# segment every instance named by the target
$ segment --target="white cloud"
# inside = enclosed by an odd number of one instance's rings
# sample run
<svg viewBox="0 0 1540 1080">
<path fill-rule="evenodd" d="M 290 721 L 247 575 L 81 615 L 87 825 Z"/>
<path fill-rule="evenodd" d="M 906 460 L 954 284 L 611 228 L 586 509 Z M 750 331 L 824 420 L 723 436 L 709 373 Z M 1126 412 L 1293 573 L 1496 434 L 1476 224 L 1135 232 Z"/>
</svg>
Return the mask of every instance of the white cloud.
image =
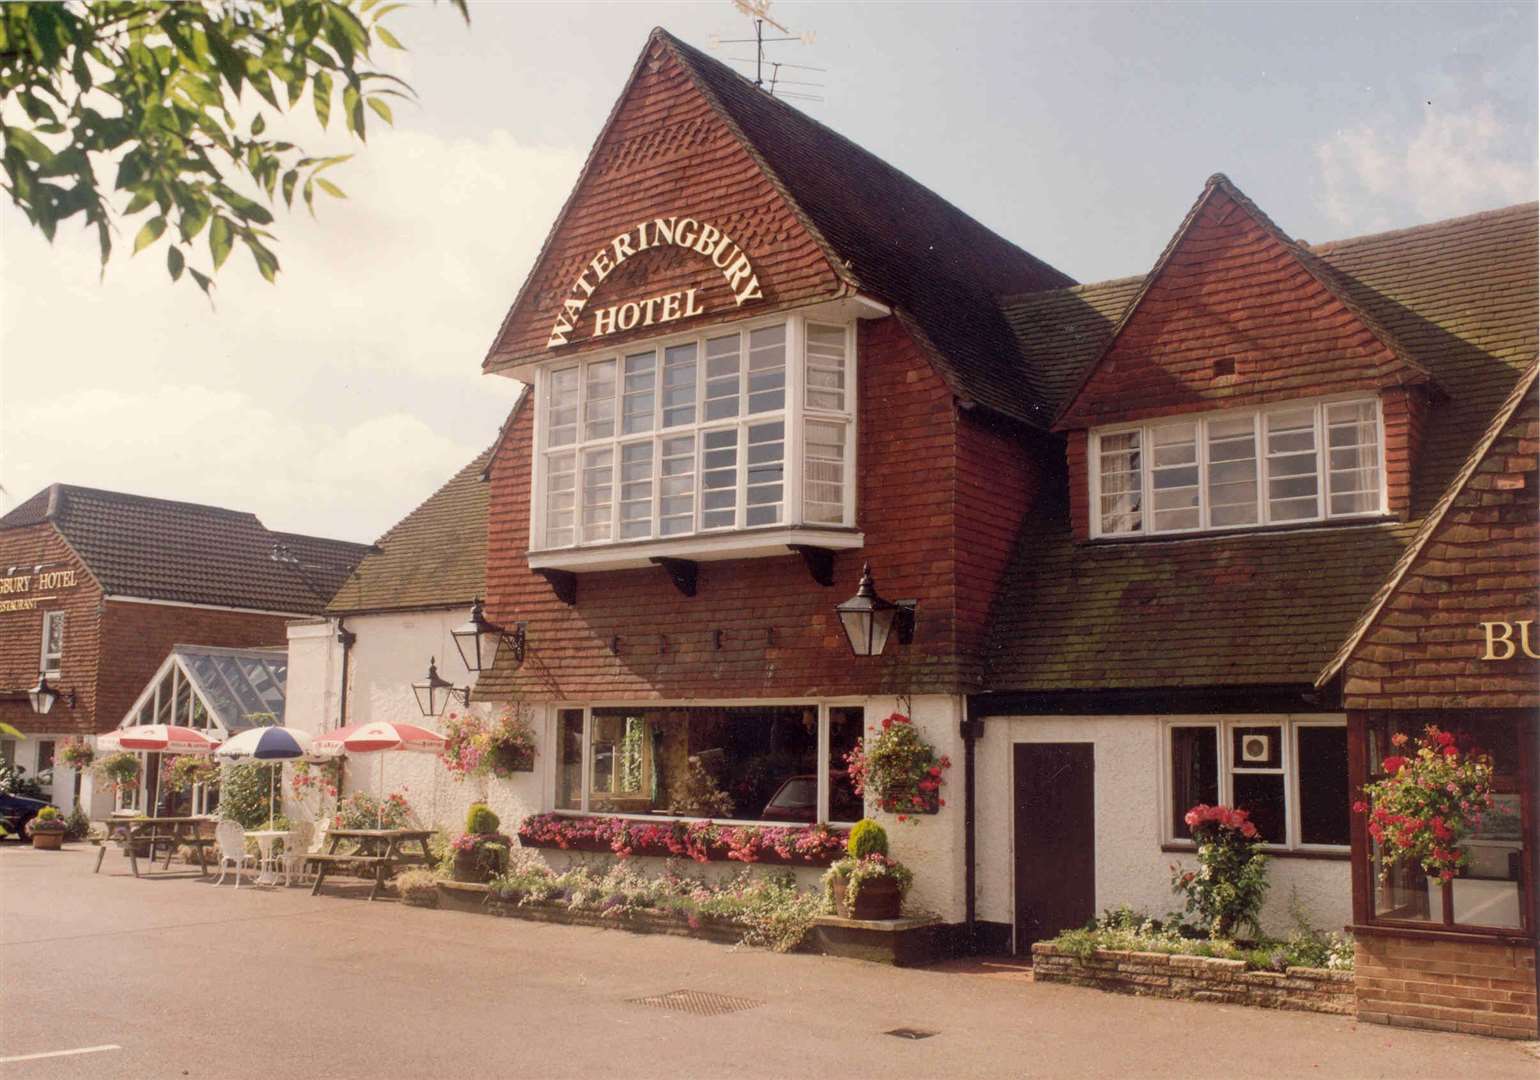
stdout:
<svg viewBox="0 0 1540 1080">
<path fill-rule="evenodd" d="M 1357 231 L 1383 228 L 1412 214 L 1429 221 L 1535 198 L 1536 185 L 1533 147 L 1525 145 L 1519 133 L 1507 129 L 1490 106 L 1480 105 L 1461 111 L 1429 110 L 1410 139 L 1366 125 L 1338 132 L 1315 149 L 1327 212 L 1336 224 Z"/>
</svg>

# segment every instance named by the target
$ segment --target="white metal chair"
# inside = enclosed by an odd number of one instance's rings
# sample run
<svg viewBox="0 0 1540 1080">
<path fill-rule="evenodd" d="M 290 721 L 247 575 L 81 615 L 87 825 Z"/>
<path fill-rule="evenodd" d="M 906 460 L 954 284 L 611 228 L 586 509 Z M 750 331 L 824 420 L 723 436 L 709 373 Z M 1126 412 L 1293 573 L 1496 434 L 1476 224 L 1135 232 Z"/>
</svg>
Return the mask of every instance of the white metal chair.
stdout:
<svg viewBox="0 0 1540 1080">
<path fill-rule="evenodd" d="M 235 881 L 235 889 L 239 887 L 242 871 L 248 866 L 256 867 L 257 857 L 246 852 L 244 830 L 238 822 L 226 819 L 219 822 L 216 827 L 215 836 L 220 856 L 220 874 L 214 885 L 222 884 L 228 869 L 233 866 L 236 870 Z"/>
<path fill-rule="evenodd" d="M 313 851 L 312 843 L 316 829 L 313 822 L 301 820 L 293 823 L 290 828 L 290 834 L 284 841 L 284 850 L 281 858 L 285 884 L 287 886 L 292 878 L 297 878 L 303 883 L 305 876 L 306 857 Z"/>
</svg>

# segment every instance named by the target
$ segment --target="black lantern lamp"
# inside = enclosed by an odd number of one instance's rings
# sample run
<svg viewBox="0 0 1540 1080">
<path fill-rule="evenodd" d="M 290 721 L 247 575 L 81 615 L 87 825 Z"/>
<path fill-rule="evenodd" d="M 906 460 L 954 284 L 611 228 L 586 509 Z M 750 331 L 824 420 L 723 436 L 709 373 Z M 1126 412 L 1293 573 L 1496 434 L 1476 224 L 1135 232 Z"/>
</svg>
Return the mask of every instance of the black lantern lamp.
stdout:
<svg viewBox="0 0 1540 1080">
<path fill-rule="evenodd" d="M 864 567 L 857 595 L 837 606 L 836 611 L 855 656 L 875 656 L 881 654 L 890 635 L 895 632 L 901 645 L 909 645 L 913 640 L 916 600 L 886 601 L 877 594 L 869 562 Z"/>
<path fill-rule="evenodd" d="M 470 698 L 470 688 L 458 688 L 438 674 L 436 667 L 436 658 L 431 658 L 426 681 L 413 684 L 413 690 L 423 716 L 441 716 L 450 701 L 457 699 L 468 706 Z"/>
<path fill-rule="evenodd" d="M 512 654 L 515 666 L 522 664 L 525 655 L 526 623 L 517 623 L 511 632 L 485 618 L 482 600 L 477 598 L 473 603 L 469 620 L 450 632 L 468 671 L 479 672 L 492 669 L 500 647 L 506 645 Z"/>
<path fill-rule="evenodd" d="M 46 715 L 61 695 L 60 691 L 49 685 L 45 673 L 40 673 L 38 683 L 28 691 L 28 697 L 33 711 L 39 715 Z M 71 690 L 64 692 L 67 706 L 72 709 L 75 707 L 75 692 Z"/>
</svg>

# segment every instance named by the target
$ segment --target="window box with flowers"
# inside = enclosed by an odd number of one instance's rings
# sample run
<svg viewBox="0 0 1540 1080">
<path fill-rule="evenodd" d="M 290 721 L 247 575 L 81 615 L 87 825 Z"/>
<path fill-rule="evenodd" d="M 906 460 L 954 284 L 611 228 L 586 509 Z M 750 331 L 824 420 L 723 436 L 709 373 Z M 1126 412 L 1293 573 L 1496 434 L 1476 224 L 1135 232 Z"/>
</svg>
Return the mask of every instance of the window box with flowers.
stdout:
<svg viewBox="0 0 1540 1080">
<path fill-rule="evenodd" d="M 937 755 L 933 747 L 925 742 L 907 716 L 895 712 L 884 719 L 873 737 L 861 739 L 845 757 L 849 775 L 857 793 L 871 796 L 882 811 L 897 815 L 899 822 L 915 821 L 918 814 L 937 814 L 946 803 L 940 792 L 945 781 L 943 774 L 952 764 L 946 755 Z"/>
<path fill-rule="evenodd" d="M 619 817 L 578 817 L 556 813 L 529 816 L 519 825 L 518 838 L 523 847 L 611 853 L 625 859 L 633 855 L 689 858 L 697 862 L 732 861 L 793 866 L 828 866 L 844 852 L 847 834 L 824 825 L 788 826 L 722 824 L 708 820 L 655 822 Z"/>
</svg>

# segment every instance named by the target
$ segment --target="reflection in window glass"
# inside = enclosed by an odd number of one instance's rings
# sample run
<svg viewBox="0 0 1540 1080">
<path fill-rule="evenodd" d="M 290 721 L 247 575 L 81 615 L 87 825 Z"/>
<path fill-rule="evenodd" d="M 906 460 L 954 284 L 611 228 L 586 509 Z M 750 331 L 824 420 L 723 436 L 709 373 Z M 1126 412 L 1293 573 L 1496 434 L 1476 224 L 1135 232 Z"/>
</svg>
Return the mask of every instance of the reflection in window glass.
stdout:
<svg viewBox="0 0 1540 1080">
<path fill-rule="evenodd" d="M 551 372 L 549 383 L 549 396 L 547 406 L 547 445 L 553 447 L 571 444 L 577 440 L 577 420 L 579 389 L 579 373 L 576 366 Z"/>
<path fill-rule="evenodd" d="M 662 389 L 662 426 L 666 428 L 695 422 L 695 408 L 697 381 L 696 344 L 689 343 L 670 347 L 665 352 Z"/>
<path fill-rule="evenodd" d="M 829 725 L 830 801 L 828 818 L 830 822 L 851 823 L 861 820 L 865 816 L 862 796 L 856 792 L 848 772 L 847 758 L 863 737 L 864 711 L 862 707 L 830 707 L 829 712 Z"/>
<path fill-rule="evenodd" d="M 695 496 L 695 437 L 690 434 L 661 439 L 659 501 L 660 535 L 666 536 L 686 534 L 693 531 Z"/>
<path fill-rule="evenodd" d="M 749 339 L 747 415 L 780 410 L 785 407 L 785 352 L 786 328 L 783 323 L 750 331 Z"/>
<path fill-rule="evenodd" d="M 613 487 L 613 450 L 606 449 L 584 451 L 582 485 L 582 538 L 584 542 L 610 540 Z"/>
<path fill-rule="evenodd" d="M 1208 485 L 1211 525 L 1216 528 L 1254 524 L 1258 519 L 1258 496 L 1255 420 L 1251 415 L 1237 419 L 1214 419 L 1207 424 L 1208 448 Z"/>
<path fill-rule="evenodd" d="M 1275 522 L 1309 519 L 1319 516 L 1317 463 L 1314 408 L 1301 408 L 1266 413 L 1269 519 Z"/>
<path fill-rule="evenodd" d="M 608 438 L 614 435 L 616 376 L 616 362 L 612 360 L 590 362 L 586 367 L 586 383 L 584 397 L 584 439 Z"/>
<path fill-rule="evenodd" d="M 1140 431 L 1102 435 L 1098 440 L 1100 451 L 1100 510 L 1101 532 L 1109 534 L 1140 532 L 1142 490 L 1140 444 Z"/>
<path fill-rule="evenodd" d="M 620 516 L 620 539 L 644 538 L 650 536 L 652 523 L 652 457 L 653 445 L 650 441 L 623 446 L 621 454 Z"/>
<path fill-rule="evenodd" d="M 704 420 L 708 421 L 739 416 L 741 371 L 740 339 L 738 334 L 706 340 L 706 382 L 704 412 Z"/>
<path fill-rule="evenodd" d="M 651 351 L 626 357 L 624 364 L 622 415 L 622 432 L 629 435 L 653 430 L 655 403 L 654 383 L 655 379 L 655 355 Z"/>
<path fill-rule="evenodd" d="M 576 475 L 575 470 L 576 455 L 571 452 L 548 455 L 547 464 L 545 519 L 546 531 L 546 545 L 550 547 L 568 546 L 573 543 L 574 537 Z"/>
<path fill-rule="evenodd" d="M 776 523 L 781 520 L 784 472 L 784 421 L 750 425 L 747 434 L 747 457 L 746 526 L 751 527 Z"/>
<path fill-rule="evenodd" d="M 846 332 L 843 326 L 828 326 L 809 322 L 806 326 L 805 359 L 805 401 L 808 409 L 840 411 L 845 410 L 845 348 Z"/>
<path fill-rule="evenodd" d="M 844 466 L 847 425 L 842 421 L 825 422 L 809 420 L 805 425 L 804 442 L 804 473 L 803 516 L 809 522 L 838 524 L 844 521 Z"/>
<path fill-rule="evenodd" d="M 701 529 L 732 527 L 736 522 L 738 428 L 727 428 L 703 433 L 701 463 Z"/>
<path fill-rule="evenodd" d="M 1330 511 L 1332 515 L 1366 513 L 1378 510 L 1380 505 L 1380 471 L 1377 409 L 1373 402 L 1350 402 L 1326 406 Z"/>
<path fill-rule="evenodd" d="M 1217 730 L 1212 727 L 1172 727 L 1170 731 L 1172 772 L 1172 836 L 1190 840 L 1193 834 L 1184 819 L 1187 812 L 1198 804 L 1218 804 L 1218 751 Z"/>
<path fill-rule="evenodd" d="M 1347 846 L 1350 841 L 1350 807 L 1347 739 L 1346 728 L 1337 726 L 1300 726 L 1297 730 L 1301 837 L 1302 843 Z"/>
<path fill-rule="evenodd" d="M 583 713 L 582 709 L 564 709 L 559 711 L 557 739 L 559 750 L 556 808 L 579 811 L 582 807 Z"/>
</svg>

